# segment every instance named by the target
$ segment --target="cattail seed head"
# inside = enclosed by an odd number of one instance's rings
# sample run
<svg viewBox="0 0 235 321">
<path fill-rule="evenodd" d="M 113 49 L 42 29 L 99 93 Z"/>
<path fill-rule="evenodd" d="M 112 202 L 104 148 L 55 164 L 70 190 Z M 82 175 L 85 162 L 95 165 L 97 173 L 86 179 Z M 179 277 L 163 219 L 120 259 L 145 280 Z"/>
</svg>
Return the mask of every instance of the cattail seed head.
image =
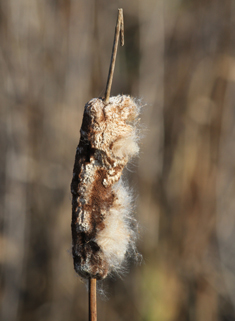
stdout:
<svg viewBox="0 0 235 321">
<path fill-rule="evenodd" d="M 79 144 L 77 148 L 71 186 L 72 198 L 72 231 L 74 267 L 78 274 L 86 278 L 90 277 L 103 280 L 111 271 L 120 271 L 123 262 L 129 249 L 134 249 L 135 243 L 135 233 L 133 229 L 133 220 L 131 214 L 131 196 L 121 179 L 123 169 L 129 160 L 139 152 L 136 124 L 140 108 L 131 97 L 123 95 L 109 98 L 109 103 L 105 104 L 101 98 L 95 98 L 89 101 L 85 106 L 82 125 L 80 131 L 81 135 Z"/>
</svg>

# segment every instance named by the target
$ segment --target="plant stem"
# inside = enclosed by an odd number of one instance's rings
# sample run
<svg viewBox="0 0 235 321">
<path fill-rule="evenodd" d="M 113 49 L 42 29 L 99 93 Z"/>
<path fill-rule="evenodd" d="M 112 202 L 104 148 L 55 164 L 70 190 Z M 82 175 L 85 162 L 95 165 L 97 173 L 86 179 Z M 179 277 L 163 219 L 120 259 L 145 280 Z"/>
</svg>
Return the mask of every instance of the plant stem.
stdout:
<svg viewBox="0 0 235 321">
<path fill-rule="evenodd" d="M 97 309 L 96 292 L 96 279 L 94 278 L 90 278 L 89 281 L 89 321 L 97 321 Z"/>
<path fill-rule="evenodd" d="M 118 9 L 118 14 L 116 26 L 115 30 L 114 41 L 112 51 L 111 59 L 108 77 L 105 94 L 104 102 L 108 104 L 109 100 L 111 89 L 114 71 L 116 59 L 118 45 L 119 37 L 120 36 L 122 47 L 124 44 L 124 26 L 123 13 L 123 9 Z M 89 321 L 97 321 L 97 310 L 96 289 L 96 279 L 94 278 L 90 278 L 89 281 Z"/>
<path fill-rule="evenodd" d="M 116 59 L 118 44 L 119 40 L 119 36 L 121 36 L 121 44 L 123 47 L 124 43 L 124 26 L 123 13 L 123 9 L 118 9 L 118 14 L 116 26 L 115 30 L 114 41 L 112 51 L 111 59 L 108 77 L 105 94 L 104 102 L 107 104 L 109 101 L 113 77 Z"/>
</svg>

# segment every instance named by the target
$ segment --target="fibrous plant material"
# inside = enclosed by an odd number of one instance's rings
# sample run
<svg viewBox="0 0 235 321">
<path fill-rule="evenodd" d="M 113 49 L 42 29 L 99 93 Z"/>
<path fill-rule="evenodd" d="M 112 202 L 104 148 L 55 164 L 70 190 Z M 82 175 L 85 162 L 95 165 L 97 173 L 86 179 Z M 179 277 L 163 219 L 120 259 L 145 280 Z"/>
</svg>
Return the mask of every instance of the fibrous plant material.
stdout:
<svg viewBox="0 0 235 321">
<path fill-rule="evenodd" d="M 120 272 L 122 264 L 128 254 L 135 249 L 135 235 L 133 227 L 133 219 L 131 215 L 131 198 L 127 189 L 124 185 L 121 178 L 123 169 L 132 156 L 137 155 L 139 150 L 138 146 L 137 123 L 140 108 L 131 97 L 123 95 L 110 98 L 107 104 L 100 98 L 94 98 L 85 105 L 80 140 L 76 153 L 71 190 L 73 196 L 72 205 L 72 228 L 74 268 L 79 275 L 86 278 L 104 279 L 111 271 Z"/>
</svg>

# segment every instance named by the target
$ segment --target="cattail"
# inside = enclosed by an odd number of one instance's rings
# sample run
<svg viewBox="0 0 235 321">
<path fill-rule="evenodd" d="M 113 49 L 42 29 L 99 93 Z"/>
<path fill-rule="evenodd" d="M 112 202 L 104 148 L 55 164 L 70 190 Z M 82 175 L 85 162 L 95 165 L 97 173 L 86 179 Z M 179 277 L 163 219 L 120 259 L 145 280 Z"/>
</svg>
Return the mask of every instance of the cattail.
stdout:
<svg viewBox="0 0 235 321">
<path fill-rule="evenodd" d="M 85 105 L 82 126 L 80 131 L 81 135 L 75 158 L 71 191 L 73 196 L 72 205 L 72 230 L 74 267 L 77 273 L 83 277 L 89 279 L 89 321 L 97 321 L 96 280 L 102 280 L 112 271 L 120 272 L 126 255 L 135 249 L 135 233 L 133 227 L 133 220 L 131 216 L 131 198 L 121 179 L 123 169 L 131 157 L 138 154 L 139 148 L 137 143 L 138 139 L 136 126 L 140 108 L 130 96 L 120 95 L 110 98 L 111 88 L 117 52 L 119 37 L 122 47 L 124 43 L 124 29 L 123 10 L 118 8 L 118 15 L 115 29 L 114 40 L 108 77 L 104 98 L 94 98 Z"/>
<path fill-rule="evenodd" d="M 112 271 L 119 272 L 128 253 L 135 249 L 135 234 L 131 212 L 131 197 L 122 180 L 122 171 L 129 160 L 139 153 L 137 129 L 137 124 L 140 107 L 130 96 L 120 95 L 109 98 L 109 102 L 105 103 L 101 98 L 94 98 L 85 105 L 82 126 L 80 131 L 81 135 L 79 144 L 77 148 L 71 186 L 72 198 L 72 231 L 74 268 L 79 275 L 85 278 L 103 279 Z"/>
</svg>

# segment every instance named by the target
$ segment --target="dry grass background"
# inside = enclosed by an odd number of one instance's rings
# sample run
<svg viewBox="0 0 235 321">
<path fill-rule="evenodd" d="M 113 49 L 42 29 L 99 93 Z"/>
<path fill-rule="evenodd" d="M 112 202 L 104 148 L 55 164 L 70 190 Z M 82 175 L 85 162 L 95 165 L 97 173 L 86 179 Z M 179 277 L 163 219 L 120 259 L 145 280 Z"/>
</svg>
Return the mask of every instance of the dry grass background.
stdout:
<svg viewBox="0 0 235 321">
<path fill-rule="evenodd" d="M 143 1 L 71 0 L 0 0 L 0 140 L 1 144 L 0 165 L 1 192 L 0 213 L 0 283 L 0 320 L 5 321 L 87 320 L 87 293 L 84 285 L 73 271 L 70 228 L 71 212 L 70 184 L 76 146 L 78 142 L 84 104 L 90 99 L 104 94 L 118 6 L 123 7 L 125 23 L 125 47 L 119 48 L 112 94 L 124 93 L 139 97 L 147 106 L 143 108 L 142 122 L 144 129 L 140 158 L 130 165 L 127 174 L 136 195 L 136 212 L 141 228 L 139 247 L 144 259 L 141 266 L 130 265 L 130 272 L 122 280 L 110 278 L 103 285 L 109 300 L 98 300 L 98 320 L 221 321 L 235 321 L 235 219 L 235 104 L 235 5 L 233 0 L 147 0 Z"/>
</svg>

